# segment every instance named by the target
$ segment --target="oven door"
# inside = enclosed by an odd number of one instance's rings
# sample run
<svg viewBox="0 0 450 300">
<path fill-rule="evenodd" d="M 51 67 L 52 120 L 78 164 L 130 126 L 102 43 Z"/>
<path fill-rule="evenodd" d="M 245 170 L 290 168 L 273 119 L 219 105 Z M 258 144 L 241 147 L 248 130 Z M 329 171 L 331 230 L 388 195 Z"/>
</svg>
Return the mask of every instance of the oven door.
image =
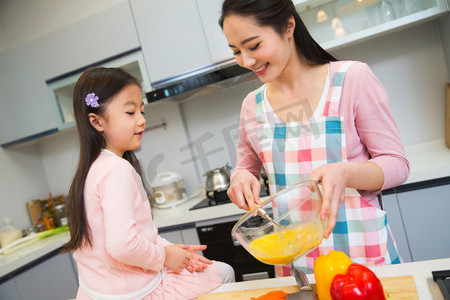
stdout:
<svg viewBox="0 0 450 300">
<path fill-rule="evenodd" d="M 236 239 L 232 238 L 231 231 L 236 222 L 234 221 L 216 224 L 210 224 L 197 226 L 197 231 L 201 244 L 207 245 L 207 249 L 203 251 L 203 255 L 209 259 L 225 262 L 232 266 L 235 272 L 236 281 L 241 281 L 268 278 L 274 278 L 275 274 L 273 266 L 262 263 L 249 254 L 239 243 Z"/>
</svg>

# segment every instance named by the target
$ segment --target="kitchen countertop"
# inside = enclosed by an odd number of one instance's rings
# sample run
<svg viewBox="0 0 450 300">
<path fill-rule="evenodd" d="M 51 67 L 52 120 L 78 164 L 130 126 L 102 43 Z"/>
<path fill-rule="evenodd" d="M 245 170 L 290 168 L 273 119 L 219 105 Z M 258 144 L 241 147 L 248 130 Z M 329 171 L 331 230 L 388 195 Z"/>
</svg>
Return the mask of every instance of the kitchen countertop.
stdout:
<svg viewBox="0 0 450 300">
<path fill-rule="evenodd" d="M 156 208 L 152 208 L 154 222 L 158 228 L 170 227 L 179 225 L 197 223 L 214 219 L 225 218 L 238 219 L 247 212 L 239 208 L 232 203 L 223 204 L 192 210 L 189 209 L 205 198 L 205 193 L 202 193 L 202 196 L 197 196 L 178 206 L 171 208 L 160 209 Z M 268 197 L 263 197 L 262 200 Z"/>
<path fill-rule="evenodd" d="M 406 156 L 410 163 L 410 174 L 407 180 L 404 184 L 414 183 L 433 179 L 446 177 L 450 176 L 450 149 L 445 146 L 445 139 L 440 139 L 412 145 L 405 146 Z"/>
<path fill-rule="evenodd" d="M 37 241 L 30 245 L 24 248 L 18 250 L 7 255 L 0 255 L 0 279 L 4 276 L 16 271 L 25 266 L 60 248 L 69 240 L 69 233 L 68 231 L 56 234 Z"/>
<path fill-rule="evenodd" d="M 407 263 L 402 264 L 373 267 L 371 268 L 379 278 L 388 277 L 393 277 L 411 275 L 415 278 L 414 279 L 419 300 L 426 300 L 430 299 L 439 300 L 444 300 L 444 299 L 436 283 L 433 281 L 431 271 L 442 270 L 450 270 L 450 258 L 443 258 L 445 259 L 440 259 Z M 210 293 L 237 291 L 251 289 L 278 287 L 296 285 L 295 279 L 290 276 L 288 277 L 284 277 L 249 281 L 225 284 Z M 314 276 L 311 274 L 307 276 L 310 283 L 315 283 Z"/>
</svg>

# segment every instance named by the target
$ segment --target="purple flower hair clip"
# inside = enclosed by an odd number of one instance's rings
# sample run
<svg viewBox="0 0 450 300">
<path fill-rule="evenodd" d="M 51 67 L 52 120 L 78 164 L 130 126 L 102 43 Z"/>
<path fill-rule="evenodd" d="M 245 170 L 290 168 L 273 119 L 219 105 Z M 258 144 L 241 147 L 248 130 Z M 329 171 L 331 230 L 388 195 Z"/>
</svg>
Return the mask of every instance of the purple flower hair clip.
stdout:
<svg viewBox="0 0 450 300">
<path fill-rule="evenodd" d="M 87 106 L 91 106 L 93 108 L 98 108 L 99 106 L 97 100 L 99 100 L 98 96 L 95 95 L 95 93 L 90 93 L 86 96 L 85 101 Z"/>
</svg>

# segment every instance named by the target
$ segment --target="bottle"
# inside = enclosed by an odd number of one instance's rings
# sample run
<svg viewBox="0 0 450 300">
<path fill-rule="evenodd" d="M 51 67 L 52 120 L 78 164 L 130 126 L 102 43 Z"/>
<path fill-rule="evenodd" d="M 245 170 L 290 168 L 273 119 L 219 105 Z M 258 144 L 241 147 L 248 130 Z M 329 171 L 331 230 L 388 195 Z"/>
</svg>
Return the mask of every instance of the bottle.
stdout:
<svg viewBox="0 0 450 300">
<path fill-rule="evenodd" d="M 58 227 L 60 227 L 68 224 L 67 217 L 65 211 L 65 204 L 60 204 L 55 206 L 56 223 Z"/>
<path fill-rule="evenodd" d="M 0 248 L 2 248 L 18 239 L 22 238 L 22 231 L 18 229 L 11 225 L 11 219 L 9 218 L 5 218 L 4 221 L 4 226 L 1 228 L 0 233 Z"/>
<path fill-rule="evenodd" d="M 387 22 L 396 19 L 396 15 L 390 0 L 382 0 L 380 6 L 380 17 L 382 22 Z"/>
<path fill-rule="evenodd" d="M 50 211 L 50 208 L 47 202 L 46 204 L 45 202 L 44 207 L 42 214 L 42 218 L 44 222 L 46 230 L 55 229 L 56 227 L 54 218 Z"/>
</svg>

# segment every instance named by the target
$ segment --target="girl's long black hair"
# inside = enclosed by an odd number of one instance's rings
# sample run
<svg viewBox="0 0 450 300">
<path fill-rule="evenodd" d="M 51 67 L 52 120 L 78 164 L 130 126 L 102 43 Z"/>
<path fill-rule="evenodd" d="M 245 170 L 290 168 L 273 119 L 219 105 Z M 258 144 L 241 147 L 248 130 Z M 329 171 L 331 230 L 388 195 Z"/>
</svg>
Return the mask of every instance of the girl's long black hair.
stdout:
<svg viewBox="0 0 450 300">
<path fill-rule="evenodd" d="M 235 15 L 251 17 L 261 26 L 271 26 L 277 33 L 282 34 L 286 31 L 286 26 L 290 17 L 293 16 L 296 24 L 294 32 L 294 38 L 298 54 L 306 59 L 309 64 L 322 64 L 338 60 L 322 48 L 312 37 L 298 14 L 292 1 L 290 0 L 224 0 L 222 7 L 221 16 L 219 20 L 219 25 L 223 28 L 224 19 L 230 15 Z"/>
<path fill-rule="evenodd" d="M 89 170 L 92 164 L 106 145 L 103 135 L 92 126 L 89 121 L 88 113 L 94 113 L 101 116 L 105 113 L 106 107 L 113 97 L 129 85 L 136 85 L 140 87 L 139 81 L 128 73 L 118 68 L 104 68 L 97 67 L 87 69 L 80 77 L 75 85 L 73 97 L 73 105 L 80 146 L 78 166 L 72 183 L 70 187 L 68 197 L 67 210 L 71 239 L 64 245 L 63 252 L 75 250 L 87 244 L 92 246 L 92 243 L 88 221 L 86 217 L 84 201 L 84 192 L 85 181 Z M 133 151 L 126 151 L 122 157 L 130 162 L 142 178 L 141 170 L 137 159 Z M 95 93 L 98 98 L 99 107 L 95 108 L 86 105 L 85 100 L 86 96 L 91 93 Z"/>
</svg>

